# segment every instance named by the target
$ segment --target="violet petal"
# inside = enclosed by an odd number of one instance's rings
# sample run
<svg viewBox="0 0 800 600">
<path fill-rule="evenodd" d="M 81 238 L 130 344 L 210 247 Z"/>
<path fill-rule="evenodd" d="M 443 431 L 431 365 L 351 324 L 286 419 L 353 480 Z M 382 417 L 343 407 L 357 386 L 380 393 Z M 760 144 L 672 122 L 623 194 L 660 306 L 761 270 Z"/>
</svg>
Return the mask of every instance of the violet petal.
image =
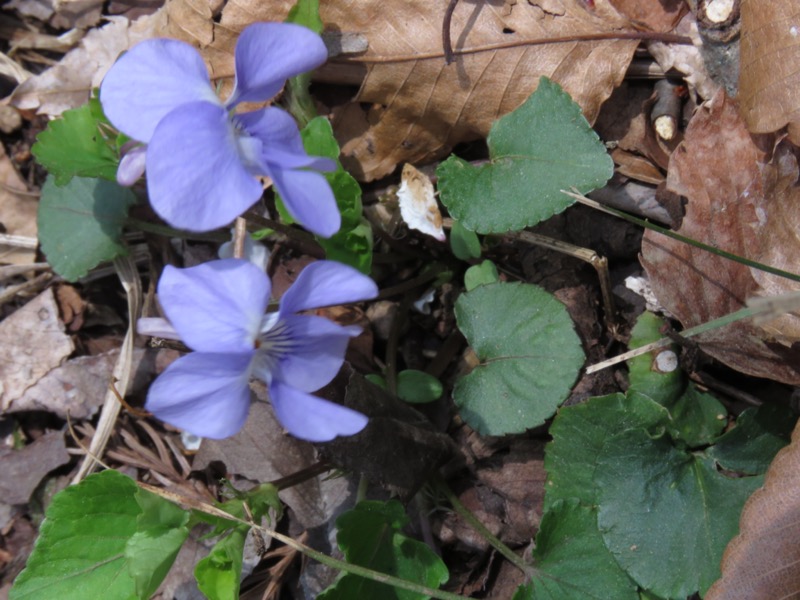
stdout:
<svg viewBox="0 0 800 600">
<path fill-rule="evenodd" d="M 233 117 L 235 122 L 240 125 L 251 135 L 257 138 L 262 142 L 264 150 L 263 162 L 282 168 L 298 168 L 305 167 L 320 171 L 334 171 L 337 167 L 336 162 L 330 158 L 310 156 L 305 151 L 299 129 L 294 119 L 285 111 L 275 107 L 268 107 L 261 110 L 238 114 Z"/>
<path fill-rule="evenodd" d="M 273 382 L 269 388 L 269 396 L 277 419 L 288 432 L 298 438 L 313 442 L 329 441 L 340 435 L 352 435 L 362 430 L 368 422 L 367 417 L 353 410 L 306 393 L 279 382 Z"/>
<path fill-rule="evenodd" d="M 285 292 L 280 301 L 280 314 L 284 317 L 297 312 L 322 307 L 362 301 L 375 298 L 379 291 L 374 281 L 354 268 L 334 261 L 317 261 L 305 267 L 290 288 Z"/>
<path fill-rule="evenodd" d="M 133 139 L 147 143 L 161 119 L 178 106 L 192 102 L 201 101 L 220 103 L 211 86 L 206 66 L 197 51 L 191 46 L 181 41 L 168 39 L 153 39 L 140 42 L 119 58 L 106 74 L 100 88 L 100 98 L 105 115 L 115 127 Z"/>
<path fill-rule="evenodd" d="M 342 365 L 349 340 L 361 333 L 361 328 L 356 326 L 343 327 L 323 317 L 302 315 L 304 316 L 291 316 L 281 319 L 282 338 L 289 341 L 289 349 L 280 354 L 273 369 L 272 378 L 283 382 L 305 392 L 313 392 L 327 384 L 335 377 Z M 267 333 L 267 344 L 270 337 Z M 254 376 L 260 376 L 255 371 Z"/>
<path fill-rule="evenodd" d="M 245 28 L 240 35 L 235 48 L 235 66 L 236 78 L 233 93 L 225 105 L 229 107 L 241 102 L 256 102 L 268 100 L 279 92 L 287 79 L 316 68 L 327 60 L 327 50 L 320 36 L 309 29 L 300 25 L 285 23 L 255 23 Z"/>
<path fill-rule="evenodd" d="M 249 262 L 241 259 L 221 259 L 182 270 L 171 266 L 165 268 L 158 285 L 158 296 L 167 317 L 185 344 L 194 350 L 205 352 L 223 352 L 244 353 L 253 351 L 260 324 L 269 300 L 271 285 L 265 273 Z"/>
<path fill-rule="evenodd" d="M 206 231 L 227 225 L 257 201 L 262 196 L 262 186 L 243 164 L 240 146 L 226 112 L 222 107 L 206 102 L 199 102 L 182 106 L 162 118 L 147 148 L 147 179 L 150 201 L 156 212 L 172 226 L 193 231 Z"/>
<path fill-rule="evenodd" d="M 273 168 L 271 165 L 268 173 L 287 210 L 293 218 L 305 228 L 313 233 L 322 237 L 327 238 L 336 233 L 341 227 L 341 216 L 334 196 L 329 184 L 323 175 L 318 172 L 289 169 Z"/>
<path fill-rule="evenodd" d="M 239 431 L 247 418 L 250 402 L 250 391 L 248 385 L 248 367 L 253 354 L 222 354 L 195 352 L 177 359 L 152 383 L 144 407 L 162 421 L 201 437 L 219 439 L 231 436 Z"/>
<path fill-rule="evenodd" d="M 144 174 L 146 163 L 146 146 L 140 144 L 126 151 L 123 146 L 123 152 L 116 175 L 117 182 L 120 186 L 127 187 L 133 186 Z"/>
</svg>

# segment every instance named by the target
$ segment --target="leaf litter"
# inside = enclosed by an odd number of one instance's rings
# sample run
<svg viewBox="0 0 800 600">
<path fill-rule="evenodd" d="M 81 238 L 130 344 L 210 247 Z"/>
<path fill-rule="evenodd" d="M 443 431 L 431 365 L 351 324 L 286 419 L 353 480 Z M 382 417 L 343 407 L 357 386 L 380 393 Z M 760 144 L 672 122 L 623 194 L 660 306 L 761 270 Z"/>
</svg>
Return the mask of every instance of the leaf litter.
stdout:
<svg viewBox="0 0 800 600">
<path fill-rule="evenodd" d="M 682 145 L 656 145 L 648 138 L 647 85 L 625 79 L 625 85 L 640 86 L 632 109 L 610 93 L 622 82 L 638 42 L 630 40 L 565 41 L 555 44 L 495 47 L 505 42 L 640 29 L 688 36 L 694 17 L 683 2 L 550 0 L 538 2 L 460 2 L 450 23 L 456 62 L 444 65 L 440 30 L 446 3 L 398 2 L 322 3 L 322 19 L 328 29 L 360 35 L 368 43 L 362 54 L 338 56 L 317 76 L 325 83 L 318 99 L 333 116 L 344 160 L 363 182 L 384 177 L 405 161 L 417 165 L 442 158 L 455 145 L 485 137 L 494 120 L 520 106 L 546 74 L 573 96 L 590 122 L 602 111 L 629 112 L 630 129 L 602 129 L 604 140 L 630 155 L 614 154 L 621 186 L 632 176 L 653 192 L 666 173 L 667 188 L 687 201 L 680 233 L 789 271 L 798 270 L 797 170 L 791 76 L 755 66 L 765 59 L 754 52 L 768 42 L 794 62 L 787 36 L 757 37 L 793 17 L 772 1 L 759 16 L 743 6 L 741 109 L 711 80 L 696 45 L 649 42 L 649 49 L 664 70 L 677 66 L 700 99 L 715 97 L 690 118 Z M 544 574 L 518 590 L 515 598 L 583 597 L 596 591 L 597 582 L 575 591 L 568 580 L 588 564 L 607 574 L 602 586 L 619 597 L 636 596 L 636 584 L 676 598 L 709 586 L 717 571 L 706 564 L 679 586 L 637 561 L 632 546 L 670 542 L 673 556 L 704 548 L 720 553 L 740 504 L 784 441 L 760 409 L 721 415 L 737 401 L 723 396 L 725 405 L 692 387 L 675 402 L 622 393 L 628 384 L 617 382 L 617 395 L 558 410 L 555 422 L 507 439 L 487 437 L 476 446 L 454 447 L 451 438 L 474 433 L 462 422 L 453 423 L 450 398 L 412 411 L 388 395 L 371 411 L 375 427 L 363 437 L 313 447 L 284 436 L 261 400 L 241 436 L 220 442 L 204 442 L 198 455 L 183 456 L 175 432 L 143 428 L 132 415 L 121 420 L 128 451 L 113 446 L 108 455 L 120 467 L 167 484 L 188 472 L 200 495 L 226 494 L 216 477 L 221 474 L 237 487 L 282 478 L 318 465 L 319 458 L 369 476 L 408 499 L 439 466 L 459 483 L 461 500 L 496 534 L 520 553 L 536 535 L 535 559 Z M 32 300 L 22 297 L 1 314 L 0 341 L 3 416 L 34 432 L 37 418 L 87 420 L 103 400 L 115 351 L 76 358 L 102 334 L 84 323 L 80 297 L 55 299 L 47 292 Z M 153 14 L 134 22 L 122 17 L 89 32 L 78 47 L 53 68 L 17 87 L 10 102 L 28 118 L 33 111 L 54 116 L 83 102 L 116 56 L 140 38 L 163 35 L 185 39 L 200 49 L 215 79 L 231 85 L 233 46 L 239 32 L 252 21 L 284 19 L 292 3 L 285 0 L 204 5 L 173 0 Z M 658 299 L 685 328 L 742 308 L 751 297 L 771 298 L 797 289 L 796 283 L 678 245 L 647 232 L 641 252 Z M 798 316 L 789 314 L 764 322 L 744 322 L 700 338 L 700 349 L 739 372 L 798 385 Z M 386 344 L 397 343 L 401 362 L 410 368 L 437 370 L 450 390 L 456 375 L 428 361 L 449 344 L 458 345 L 447 337 L 452 326 L 456 280 L 433 291 L 430 314 L 407 317 L 399 300 L 382 336 L 359 341 L 359 370 L 381 370 Z M 432 520 L 446 562 L 459 563 L 445 588 L 479 594 L 508 588 L 504 560 L 490 553 L 485 539 L 450 515 Z M 641 494 L 668 480 L 679 483 L 692 518 L 687 455 L 695 476 L 715 489 L 697 502 L 709 507 L 714 535 L 701 541 L 659 530 L 660 519 L 615 521 L 616 513 L 633 514 L 647 503 Z M 314 479 L 281 491 L 292 531 L 313 530 L 315 543 L 329 552 L 335 517 L 354 504 L 355 477 Z M 746 586 L 733 575 L 774 545 L 772 512 L 746 507 L 741 531 L 723 560 L 723 578 L 706 597 L 725 585 Z M 381 287 L 390 288 L 425 272 L 419 264 L 442 257 L 442 246 L 411 231 L 405 238 L 384 240 L 406 263 L 380 263 Z M 64 463 L 63 432 L 51 431 L 12 455 L 19 464 L 42 463 L 26 475 L 14 498 L 23 505 L 46 474 Z M 503 282 L 523 276 L 551 283 L 553 274 L 534 273 L 520 246 L 486 237 L 476 241 L 479 255 Z M 327 391 L 364 411 L 373 394 L 361 379 L 347 372 Z M 163 588 L 169 598 L 192 582 L 191 563 L 206 554 L 195 541 L 184 546 L 181 566 Z M 596 353 L 614 341 L 601 335 L 590 301 L 578 307 L 584 346 Z M 763 490 L 753 497 L 785 498 L 791 488 L 785 457 L 794 444 L 775 461 Z M 581 207 L 570 208 L 559 219 L 574 244 L 590 238 Z M 148 470 L 135 460 L 135 449 L 161 443 L 160 460 L 174 460 L 184 466 Z M 145 381 L 152 377 L 153 352 L 139 348 L 135 368 Z M 308 566 L 301 577 L 312 597 L 327 587 L 333 574 L 313 580 Z M 352 100 L 331 100 L 324 87 L 360 85 Z M 88 278 L 77 285 L 78 293 L 115 295 L 105 286 Z M 30 336 L 44 333 L 23 324 L 45 312 L 50 341 Z M 780 556 L 782 590 L 793 590 L 797 579 Z M 272 259 L 279 271 L 293 260 L 279 244 Z M 23 513 L 2 512 L 22 532 L 29 520 Z M 53 459 L 35 458 L 45 440 L 53 440 Z M 427 536 L 414 518 L 401 535 Z M 712 445 L 702 459 L 681 447 Z M 745 581 L 758 580 L 765 598 L 777 594 L 756 574 Z M 428 196 L 423 217 L 439 224 Z M 648 480 L 639 477 L 660 460 L 662 469 Z M 2 552 L 17 548 L 10 535 L 0 539 Z M 12 208 L 10 217 L 31 224 L 22 209 Z M 549 431 L 555 440 L 542 457 L 541 446 Z M 586 282 L 555 289 L 561 298 Z M 601 394 L 598 386 L 567 403 Z M 616 259 L 634 270 L 635 255 Z M 444 230 L 458 228 L 445 213 Z M 396 515 L 385 513 L 386 522 L 397 527 Z M 620 418 L 615 430 L 602 420 Z M 752 477 L 729 478 L 727 470 Z M 129 399 L 141 399 L 135 384 Z M 631 381 L 638 395 L 649 392 Z M 469 456 L 479 446 L 483 459 Z M 660 433 L 647 428 L 665 422 Z M 745 439 L 751 454 L 739 452 Z M 344 535 L 344 551 L 354 543 Z"/>
</svg>

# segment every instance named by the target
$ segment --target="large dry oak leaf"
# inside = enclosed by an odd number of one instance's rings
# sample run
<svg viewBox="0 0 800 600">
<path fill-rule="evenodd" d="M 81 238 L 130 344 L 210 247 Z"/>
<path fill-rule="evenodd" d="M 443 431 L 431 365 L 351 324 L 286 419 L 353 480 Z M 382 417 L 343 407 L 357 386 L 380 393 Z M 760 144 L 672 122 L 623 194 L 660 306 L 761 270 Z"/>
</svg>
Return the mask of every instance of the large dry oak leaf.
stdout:
<svg viewBox="0 0 800 600">
<path fill-rule="evenodd" d="M 769 600 L 800 597 L 800 491 L 800 422 L 793 432 L 791 444 L 780 451 L 774 459 L 767 472 L 764 486 L 753 494 L 745 505 L 740 521 L 740 534 L 729 543 L 722 560 L 722 576 L 707 592 L 704 600 Z"/>
<path fill-rule="evenodd" d="M 742 114 L 750 130 L 757 134 L 775 131 L 789 124 L 791 128 L 800 128 L 800 30 L 800 3 L 783 0 L 743 0 L 741 6 L 741 31 L 739 97 Z M 793 137 L 796 141 L 800 131 L 796 131 Z"/>
<path fill-rule="evenodd" d="M 356 138 L 344 139 L 353 126 L 335 122 L 348 167 L 361 179 L 370 180 L 391 173 L 399 162 L 419 163 L 443 156 L 457 143 L 486 137 L 493 121 L 520 106 L 534 90 L 542 74 L 558 82 L 581 106 L 587 118 L 593 122 L 602 103 L 622 79 L 638 42 L 628 40 L 576 41 L 473 51 L 506 42 L 618 32 L 631 25 L 604 0 L 596 1 L 593 10 L 586 1 L 566 0 L 460 2 L 455 9 L 451 25 L 453 48 L 458 53 L 453 63 L 446 66 L 442 53 L 442 24 L 447 3 L 427 0 L 364 0 L 356 2 L 337 2 L 323 6 L 322 18 L 328 29 L 365 34 L 370 49 L 356 60 L 367 65 L 367 75 L 355 101 L 371 104 L 364 129 Z"/>
<path fill-rule="evenodd" d="M 789 147 L 782 145 L 777 148 L 771 163 L 765 165 L 766 154 L 754 143 L 733 102 L 721 92 L 698 110 L 691 122 L 683 142 L 674 153 L 670 161 L 667 184 L 670 190 L 687 198 L 686 216 L 678 233 L 732 253 L 794 272 L 800 271 L 800 239 L 792 223 L 797 223 L 800 198 L 796 184 L 798 173 L 797 163 Z M 677 317 L 686 328 L 715 319 L 744 307 L 748 298 L 798 290 L 800 284 L 763 273 L 716 255 L 648 231 L 643 240 L 642 259 L 660 303 Z M 800 340 L 797 315 L 791 315 L 764 327 L 747 319 L 697 337 L 704 351 L 735 369 L 751 375 L 773 379 L 795 385 L 800 384 Z"/>
</svg>

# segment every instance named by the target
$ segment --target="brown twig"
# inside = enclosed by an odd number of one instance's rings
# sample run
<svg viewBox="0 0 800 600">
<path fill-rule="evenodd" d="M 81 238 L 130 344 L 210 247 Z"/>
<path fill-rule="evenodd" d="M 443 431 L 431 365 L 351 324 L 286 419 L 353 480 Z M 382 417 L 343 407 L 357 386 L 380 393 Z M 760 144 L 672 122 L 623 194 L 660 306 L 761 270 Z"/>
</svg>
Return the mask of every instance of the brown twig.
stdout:
<svg viewBox="0 0 800 600">
<path fill-rule="evenodd" d="M 442 32 L 443 51 L 446 65 L 448 65 L 454 61 L 454 55 L 451 40 L 451 23 L 454 10 L 459 0 L 450 0 L 445 12 L 443 19 Z"/>
<path fill-rule="evenodd" d="M 458 49 L 452 51 L 453 57 L 516 47 L 561 43 L 612 40 L 625 40 L 656 41 L 666 43 L 683 44 L 692 45 L 692 41 L 690 37 L 671 34 L 640 31 L 626 31 L 624 32 L 610 32 L 591 34 L 585 34 L 548 38 L 526 39 Z M 444 51 L 402 55 L 363 57 L 342 57 L 342 62 L 369 63 L 385 63 L 404 62 L 445 57 Z"/>
</svg>

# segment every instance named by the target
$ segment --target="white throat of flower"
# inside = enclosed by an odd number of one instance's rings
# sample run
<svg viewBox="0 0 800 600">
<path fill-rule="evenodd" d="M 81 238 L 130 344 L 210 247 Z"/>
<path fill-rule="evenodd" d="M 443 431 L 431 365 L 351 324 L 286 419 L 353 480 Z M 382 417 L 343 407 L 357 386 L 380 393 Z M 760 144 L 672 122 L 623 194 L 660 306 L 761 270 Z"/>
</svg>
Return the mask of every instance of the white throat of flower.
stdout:
<svg viewBox="0 0 800 600">
<path fill-rule="evenodd" d="M 265 314 L 261 320 L 259 331 L 254 341 L 255 349 L 255 355 L 251 363 L 251 370 L 254 375 L 264 380 L 268 386 L 271 382 L 274 374 L 281 358 L 290 351 L 294 344 L 289 331 L 288 324 L 279 318 L 279 312 Z"/>
</svg>

